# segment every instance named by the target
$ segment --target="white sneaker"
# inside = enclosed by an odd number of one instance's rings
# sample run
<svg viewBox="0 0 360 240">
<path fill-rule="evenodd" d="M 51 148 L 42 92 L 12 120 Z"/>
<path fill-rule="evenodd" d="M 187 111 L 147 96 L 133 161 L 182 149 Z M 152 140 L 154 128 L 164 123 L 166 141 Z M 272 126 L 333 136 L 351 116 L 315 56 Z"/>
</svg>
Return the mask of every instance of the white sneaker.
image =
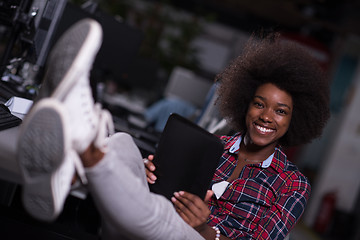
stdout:
<svg viewBox="0 0 360 240">
<path fill-rule="evenodd" d="M 24 122 L 31 122 L 22 126 L 22 134 L 19 138 L 19 149 L 17 158 L 24 177 L 24 187 L 23 200 L 25 208 L 36 218 L 49 221 L 55 219 L 62 210 L 65 199 L 69 192 L 71 181 L 76 171 L 82 182 L 86 184 L 85 172 L 77 153 L 82 153 L 94 141 L 96 146 L 104 150 L 104 141 L 108 132 L 113 134 L 114 128 L 110 113 L 101 109 L 100 104 L 95 106 L 89 81 L 89 73 L 102 41 L 102 31 L 100 26 L 95 20 L 87 19 L 78 22 L 66 31 L 53 47 L 49 56 L 43 83 L 38 97 Z M 36 146 L 37 150 L 32 151 L 32 147 L 25 147 L 32 142 L 23 136 L 32 135 L 29 125 L 37 125 L 41 120 L 38 111 L 44 116 L 44 125 L 48 120 L 45 113 L 50 112 L 51 106 L 45 106 L 46 111 L 36 108 L 45 98 L 52 99 L 52 106 L 60 105 L 51 110 L 61 117 L 62 130 L 67 129 L 66 145 L 63 149 L 63 153 L 58 155 L 52 154 L 51 146 L 56 144 L 57 135 L 51 135 L 51 131 L 37 135 L 44 144 Z M 35 159 L 38 155 L 42 155 L 40 169 L 29 163 L 30 159 Z M 39 171 L 44 166 L 50 166 L 46 176 Z M 57 128 L 53 123 L 47 122 L 53 129 Z M 43 210 L 39 207 L 33 207 L 35 205 L 46 206 Z M 35 186 L 47 186 L 43 190 Z M 62 182 L 67 187 L 55 183 Z M 36 184 L 32 182 L 33 178 L 37 180 Z M 59 171 L 68 173 L 59 174 Z M 38 133 L 42 133 L 39 128 Z"/>
<path fill-rule="evenodd" d="M 70 133 L 67 127 L 67 113 L 63 105 L 56 100 L 49 98 L 38 101 L 22 123 L 19 138 L 17 155 L 20 171 L 23 177 L 23 203 L 26 210 L 33 216 L 40 220 L 47 221 L 51 221 L 55 219 L 62 210 L 65 200 L 68 194 L 75 171 L 73 160 L 75 153 L 71 148 Z"/>
<path fill-rule="evenodd" d="M 63 34 L 51 51 L 47 63 L 47 67 L 39 94 L 39 98 L 50 97 L 61 101 L 65 106 L 68 112 L 70 125 L 72 143 L 72 147 L 76 152 L 80 153 L 84 152 L 91 143 L 97 137 L 100 117 L 103 114 L 107 116 L 109 128 L 111 133 L 113 132 L 112 119 L 110 114 L 105 110 L 100 110 L 100 106 L 95 105 L 89 80 L 89 74 L 97 53 L 101 46 L 102 42 L 102 30 L 100 24 L 94 20 L 90 19 L 84 19 L 75 24 Z M 75 160 L 74 163 L 78 174 L 82 182 L 86 184 L 85 172 L 80 161 Z M 96 147 L 104 148 L 100 142 L 96 141 Z"/>
<path fill-rule="evenodd" d="M 94 60 L 102 42 L 102 30 L 100 24 L 91 19 L 86 19 L 80 21 L 73 26 L 62 35 L 53 48 L 48 58 L 47 67 L 44 77 L 43 84 L 40 89 L 39 98 L 50 97 L 57 99 L 65 104 L 70 116 L 72 138 L 74 150 L 82 154 L 94 139 L 97 133 L 98 117 L 99 112 L 94 110 L 94 101 L 89 80 L 89 74 Z"/>
</svg>

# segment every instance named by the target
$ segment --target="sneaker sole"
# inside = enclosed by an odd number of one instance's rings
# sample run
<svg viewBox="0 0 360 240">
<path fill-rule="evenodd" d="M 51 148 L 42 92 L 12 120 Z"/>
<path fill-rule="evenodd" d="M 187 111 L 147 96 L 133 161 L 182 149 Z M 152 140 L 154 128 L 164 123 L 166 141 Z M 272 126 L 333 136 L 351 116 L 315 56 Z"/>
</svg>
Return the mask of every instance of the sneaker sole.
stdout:
<svg viewBox="0 0 360 240">
<path fill-rule="evenodd" d="M 51 52 L 48 60 L 49 64 L 44 79 L 44 85 L 45 91 L 40 91 L 39 98 L 48 97 L 52 97 L 62 101 L 70 90 L 75 84 L 77 80 L 85 74 L 89 74 L 90 69 L 89 68 L 93 63 L 102 43 L 102 29 L 100 24 L 94 20 L 90 19 L 85 19 L 78 22 L 67 30 L 57 42 Z M 66 60 L 68 61 L 58 61 L 58 59 Z"/>
<path fill-rule="evenodd" d="M 40 220 L 49 221 L 54 220 L 61 211 L 64 199 L 59 199 L 59 193 L 56 192 L 59 183 L 53 178 L 54 174 L 64 162 L 66 152 L 70 145 L 67 137 L 68 135 L 64 126 L 66 116 L 63 109 L 56 100 L 44 99 L 46 100 L 39 101 L 29 114 L 23 123 L 19 137 L 17 158 L 24 182 L 22 194 L 23 203 L 26 210 L 33 216 Z"/>
</svg>

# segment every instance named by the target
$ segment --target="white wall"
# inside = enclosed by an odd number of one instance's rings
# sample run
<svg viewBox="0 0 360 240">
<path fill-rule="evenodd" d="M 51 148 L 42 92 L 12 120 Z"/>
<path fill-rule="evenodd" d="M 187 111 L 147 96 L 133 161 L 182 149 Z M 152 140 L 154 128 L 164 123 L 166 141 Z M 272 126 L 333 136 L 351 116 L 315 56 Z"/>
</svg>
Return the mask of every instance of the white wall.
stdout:
<svg viewBox="0 0 360 240">
<path fill-rule="evenodd" d="M 304 218 L 307 225 L 312 226 L 316 217 L 318 210 L 321 205 L 321 200 L 324 194 L 331 191 L 336 191 L 337 195 L 337 203 L 336 208 L 347 213 L 351 213 L 355 207 L 356 201 L 360 187 L 360 103 L 360 63 L 358 63 L 354 78 L 353 83 L 348 94 L 348 101 L 344 109 L 337 116 L 333 116 L 330 124 L 334 133 L 330 143 L 327 147 L 324 153 L 326 157 L 319 167 L 319 172 L 307 210 Z"/>
</svg>

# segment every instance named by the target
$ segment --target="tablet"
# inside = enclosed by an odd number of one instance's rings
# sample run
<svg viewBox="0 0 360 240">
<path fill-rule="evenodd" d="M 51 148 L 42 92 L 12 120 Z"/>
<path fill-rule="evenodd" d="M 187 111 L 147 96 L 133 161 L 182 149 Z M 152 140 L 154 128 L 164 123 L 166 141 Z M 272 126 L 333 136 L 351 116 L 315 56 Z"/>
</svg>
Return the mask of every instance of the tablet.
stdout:
<svg viewBox="0 0 360 240">
<path fill-rule="evenodd" d="M 155 184 L 148 184 L 151 191 L 162 195 L 169 199 L 172 197 L 174 192 L 183 190 L 197 195 L 203 200 L 211 182 L 212 177 L 218 164 L 224 148 L 221 140 L 217 137 L 197 125 L 191 121 L 177 114 L 171 114 L 162 133 L 154 155 L 154 162 L 156 169 L 154 173 L 157 177 Z"/>
</svg>

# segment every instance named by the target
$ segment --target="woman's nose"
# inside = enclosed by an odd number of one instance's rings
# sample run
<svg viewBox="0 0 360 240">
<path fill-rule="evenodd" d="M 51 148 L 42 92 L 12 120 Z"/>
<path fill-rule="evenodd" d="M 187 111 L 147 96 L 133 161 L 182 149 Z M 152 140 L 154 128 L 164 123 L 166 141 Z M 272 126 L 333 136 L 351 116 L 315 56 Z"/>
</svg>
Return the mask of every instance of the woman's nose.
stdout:
<svg viewBox="0 0 360 240">
<path fill-rule="evenodd" d="M 269 123 L 273 122 L 272 121 L 271 111 L 268 109 L 264 109 L 261 114 L 260 117 L 260 119 L 264 122 Z"/>
</svg>

